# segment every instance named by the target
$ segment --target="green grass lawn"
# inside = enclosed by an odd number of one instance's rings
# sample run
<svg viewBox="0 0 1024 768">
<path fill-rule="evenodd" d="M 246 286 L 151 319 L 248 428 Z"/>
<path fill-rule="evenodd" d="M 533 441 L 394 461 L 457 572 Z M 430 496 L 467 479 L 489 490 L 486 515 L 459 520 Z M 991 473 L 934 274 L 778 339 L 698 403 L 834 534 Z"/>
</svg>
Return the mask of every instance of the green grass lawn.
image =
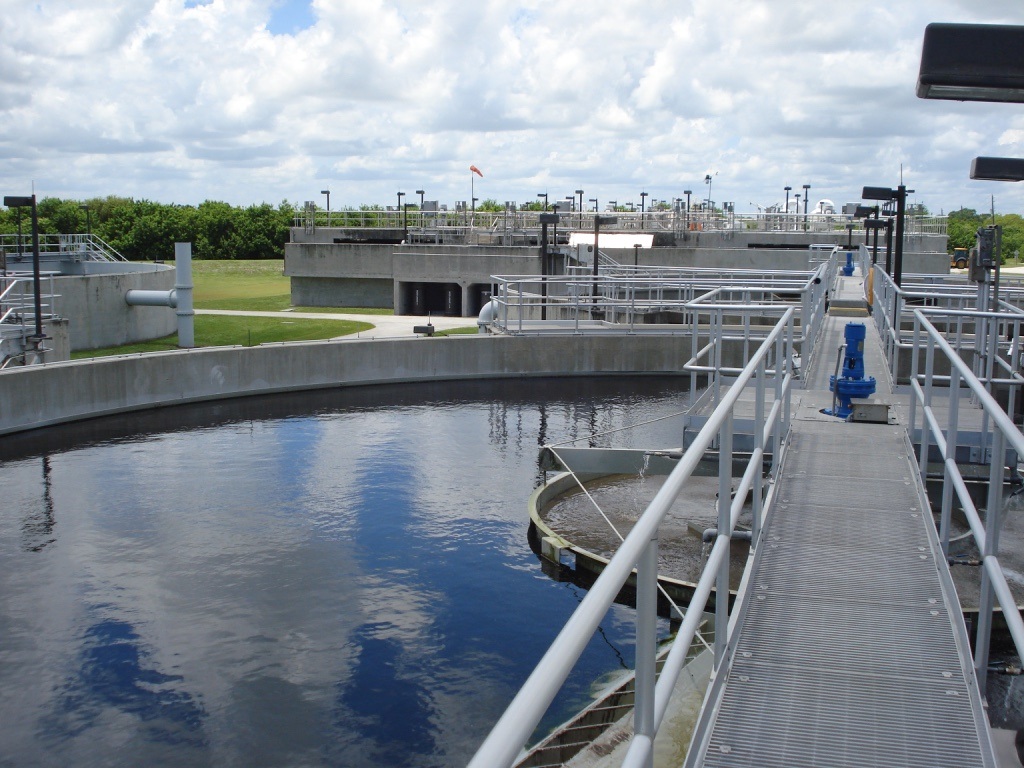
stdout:
<svg viewBox="0 0 1024 768">
<path fill-rule="evenodd" d="M 328 320 L 292 319 L 286 315 L 281 318 L 197 315 L 194 319 L 195 342 L 197 347 L 238 345 L 247 346 L 273 342 L 318 340 L 353 334 L 374 327 L 369 323 L 341 320 Z M 135 353 L 177 350 L 177 333 L 166 337 L 133 344 L 94 350 L 72 352 L 72 359 Z"/>
<path fill-rule="evenodd" d="M 394 311 L 384 308 L 333 307 L 292 307 L 290 301 L 290 279 L 283 274 L 284 260 L 197 260 L 192 262 L 194 287 L 194 308 L 199 309 L 212 309 L 266 311 L 280 311 L 288 309 L 311 312 L 391 315 Z"/>
<path fill-rule="evenodd" d="M 379 314 L 394 314 L 388 309 L 340 308 L 294 308 L 290 306 L 289 279 L 283 275 L 283 260 L 251 261 L 226 260 L 222 261 L 197 260 L 193 262 L 194 306 L 198 309 L 225 309 L 259 311 L 303 310 L 323 313 L 344 312 L 370 315 Z M 373 323 L 342 320 L 296 318 L 283 311 L 280 317 L 259 317 L 195 315 L 195 342 L 198 347 L 240 345 L 247 346 L 275 342 L 319 340 L 352 334 L 371 329 Z M 177 333 L 163 338 L 127 345 L 72 353 L 72 359 L 177 349 Z"/>
</svg>

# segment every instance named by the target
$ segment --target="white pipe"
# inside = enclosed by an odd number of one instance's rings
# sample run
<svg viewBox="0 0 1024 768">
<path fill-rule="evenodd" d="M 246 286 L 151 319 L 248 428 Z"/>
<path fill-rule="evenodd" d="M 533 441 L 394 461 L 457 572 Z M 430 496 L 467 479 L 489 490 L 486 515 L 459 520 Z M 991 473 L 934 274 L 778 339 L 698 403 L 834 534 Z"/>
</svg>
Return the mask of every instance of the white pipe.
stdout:
<svg viewBox="0 0 1024 768">
<path fill-rule="evenodd" d="M 498 304 L 497 300 L 492 298 L 481 310 L 479 314 L 477 324 L 479 333 L 484 334 L 488 333 L 487 327 L 496 319 L 498 308 Z"/>
<path fill-rule="evenodd" d="M 194 315 L 192 294 L 191 243 L 175 243 L 176 284 L 174 289 L 166 291 L 132 289 L 125 293 L 125 302 L 131 306 L 147 306 L 176 308 L 178 343 L 179 348 L 194 348 Z"/>
<path fill-rule="evenodd" d="M 128 305 L 135 306 L 177 307 L 177 299 L 174 290 L 165 291 L 133 289 L 127 291 L 125 295 L 125 300 Z"/>
<path fill-rule="evenodd" d="M 194 333 L 193 286 L 191 265 L 192 261 L 192 243 L 175 243 L 176 282 L 174 291 L 176 300 L 176 310 L 178 329 L 178 348 L 195 348 Z"/>
</svg>

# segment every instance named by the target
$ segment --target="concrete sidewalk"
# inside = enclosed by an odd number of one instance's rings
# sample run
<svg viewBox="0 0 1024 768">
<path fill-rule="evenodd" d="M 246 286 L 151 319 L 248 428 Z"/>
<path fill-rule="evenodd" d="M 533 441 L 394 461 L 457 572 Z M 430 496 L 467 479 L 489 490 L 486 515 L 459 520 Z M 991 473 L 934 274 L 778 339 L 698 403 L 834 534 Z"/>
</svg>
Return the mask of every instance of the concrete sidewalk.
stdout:
<svg viewBox="0 0 1024 768">
<path fill-rule="evenodd" d="M 284 321 L 298 319 L 345 320 L 370 323 L 374 326 L 372 329 L 349 335 L 336 337 L 340 339 L 355 338 L 398 338 L 414 336 L 413 326 L 432 324 L 437 331 L 476 326 L 476 318 L 433 316 L 406 316 L 342 313 L 321 313 L 282 311 L 248 311 L 196 309 L 196 315 L 212 315 L 245 316 L 278 318 Z"/>
</svg>

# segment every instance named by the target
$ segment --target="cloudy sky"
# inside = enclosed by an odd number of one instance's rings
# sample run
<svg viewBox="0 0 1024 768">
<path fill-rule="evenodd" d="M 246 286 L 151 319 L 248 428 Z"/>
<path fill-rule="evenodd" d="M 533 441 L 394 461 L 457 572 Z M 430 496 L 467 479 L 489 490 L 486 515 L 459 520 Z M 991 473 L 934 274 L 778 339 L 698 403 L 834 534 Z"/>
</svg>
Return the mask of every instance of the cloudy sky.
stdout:
<svg viewBox="0 0 1024 768">
<path fill-rule="evenodd" d="M 235 204 L 325 201 L 319 191 L 330 188 L 332 208 L 365 203 L 394 204 L 398 190 L 451 204 L 470 197 L 470 164 L 485 174 L 475 180 L 476 197 L 525 202 L 546 191 L 554 201 L 583 188 L 586 198 L 639 202 L 641 190 L 656 199 L 707 195 L 706 174 L 713 175 L 712 197 L 748 211 L 782 200 L 784 186 L 811 185 L 811 200 L 856 201 L 863 185 L 897 185 L 901 173 L 915 200 L 937 211 L 964 206 L 987 210 L 991 194 L 1000 212 L 1024 210 L 1024 184 L 970 181 L 970 160 L 977 155 L 1024 156 L 1024 106 L 917 100 L 915 90 L 924 27 L 931 21 L 1024 24 L 1023 0 L 923 0 L 798 2 L 794 0 L 543 0 L 0 0 L 0 173 L 5 193 L 82 198 L 112 194 L 181 203 L 222 200 Z"/>
</svg>

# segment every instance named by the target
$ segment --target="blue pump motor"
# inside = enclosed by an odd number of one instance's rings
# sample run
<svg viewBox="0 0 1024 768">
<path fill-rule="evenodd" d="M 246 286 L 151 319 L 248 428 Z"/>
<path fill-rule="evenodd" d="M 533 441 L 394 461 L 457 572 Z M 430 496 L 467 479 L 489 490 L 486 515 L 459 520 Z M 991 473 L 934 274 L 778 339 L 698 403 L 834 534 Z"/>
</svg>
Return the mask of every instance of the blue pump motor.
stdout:
<svg viewBox="0 0 1024 768">
<path fill-rule="evenodd" d="M 838 405 L 835 411 L 826 408 L 825 413 L 845 419 L 852 413 L 851 398 L 864 398 L 874 393 L 876 389 L 876 380 L 872 377 L 865 377 L 864 354 L 864 341 L 866 337 L 866 326 L 862 323 L 849 322 L 846 326 L 844 332 L 846 348 L 841 377 L 830 376 L 829 389 L 837 395 Z"/>
<path fill-rule="evenodd" d="M 842 269 L 843 274 L 848 277 L 852 275 L 854 270 L 853 257 L 853 251 L 846 251 L 846 265 Z"/>
</svg>

